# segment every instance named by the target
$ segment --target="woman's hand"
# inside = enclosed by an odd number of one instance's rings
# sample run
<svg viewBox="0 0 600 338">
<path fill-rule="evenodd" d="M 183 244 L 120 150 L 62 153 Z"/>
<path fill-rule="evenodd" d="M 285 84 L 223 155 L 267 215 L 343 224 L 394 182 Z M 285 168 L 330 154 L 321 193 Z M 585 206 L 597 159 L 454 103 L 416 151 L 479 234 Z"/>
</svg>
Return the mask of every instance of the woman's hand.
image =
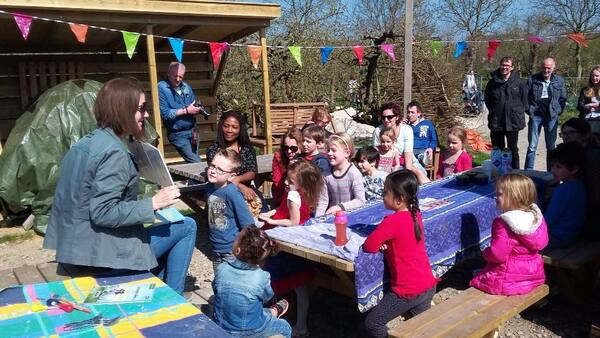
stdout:
<svg viewBox="0 0 600 338">
<path fill-rule="evenodd" d="M 161 209 L 167 207 L 176 203 L 179 201 L 180 192 L 178 187 L 174 185 L 165 187 L 156 192 L 152 198 L 152 202 L 153 210 Z"/>
<path fill-rule="evenodd" d="M 342 210 L 340 206 L 338 205 L 334 205 L 326 210 L 325 214 L 334 214 L 338 211 Z"/>
<path fill-rule="evenodd" d="M 261 213 L 260 215 L 259 213 L 258 219 L 266 223 L 273 223 L 273 221 L 269 214 L 267 213 Z"/>
<path fill-rule="evenodd" d="M 252 188 L 247 186 L 243 184 L 238 184 L 237 186 L 247 201 L 252 201 L 257 196 L 255 192 Z"/>
</svg>

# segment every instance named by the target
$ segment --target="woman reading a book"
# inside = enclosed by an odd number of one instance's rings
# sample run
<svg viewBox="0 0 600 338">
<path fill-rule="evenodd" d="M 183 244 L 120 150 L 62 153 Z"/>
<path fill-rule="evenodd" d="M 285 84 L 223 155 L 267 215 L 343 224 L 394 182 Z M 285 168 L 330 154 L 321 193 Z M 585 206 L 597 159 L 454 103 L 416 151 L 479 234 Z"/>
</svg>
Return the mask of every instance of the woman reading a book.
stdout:
<svg viewBox="0 0 600 338">
<path fill-rule="evenodd" d="M 143 88 L 133 79 L 116 78 L 107 82 L 98 93 L 94 108 L 98 127 L 72 146 L 63 159 L 53 201 L 52 209 L 44 242 L 44 248 L 56 250 L 56 260 L 60 263 L 74 265 L 84 273 L 95 275 L 112 276 L 130 272 L 151 270 L 181 295 L 184 288 L 185 280 L 196 238 L 196 222 L 187 217 L 181 222 L 145 227 L 143 223 L 152 224 L 155 219 L 155 211 L 175 204 L 181 194 L 176 186 L 163 187 L 152 196 L 138 200 L 138 170 L 124 142 L 130 138 L 141 140 L 145 138 L 144 119 L 148 116 Z"/>
</svg>

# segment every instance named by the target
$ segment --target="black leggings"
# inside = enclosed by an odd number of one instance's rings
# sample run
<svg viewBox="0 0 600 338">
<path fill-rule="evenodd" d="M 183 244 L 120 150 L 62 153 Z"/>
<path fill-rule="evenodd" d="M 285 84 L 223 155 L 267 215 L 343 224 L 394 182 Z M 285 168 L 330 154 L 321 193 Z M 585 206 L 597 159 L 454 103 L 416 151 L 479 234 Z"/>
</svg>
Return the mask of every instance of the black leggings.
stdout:
<svg viewBox="0 0 600 338">
<path fill-rule="evenodd" d="M 492 146 L 500 149 L 504 149 L 507 145 L 512 154 L 512 160 L 511 165 L 513 169 L 520 169 L 519 153 L 518 144 L 518 137 L 519 131 L 490 131 L 490 135 Z M 504 142 L 506 137 L 506 143 Z"/>
<path fill-rule="evenodd" d="M 409 311 L 414 316 L 429 309 L 431 305 L 431 301 L 437 288 L 434 285 L 432 288 L 412 298 L 404 298 L 397 295 L 391 290 L 386 293 L 383 298 L 368 314 L 365 320 L 365 328 L 372 337 L 387 337 L 387 331 L 386 324 L 395 318 Z"/>
</svg>

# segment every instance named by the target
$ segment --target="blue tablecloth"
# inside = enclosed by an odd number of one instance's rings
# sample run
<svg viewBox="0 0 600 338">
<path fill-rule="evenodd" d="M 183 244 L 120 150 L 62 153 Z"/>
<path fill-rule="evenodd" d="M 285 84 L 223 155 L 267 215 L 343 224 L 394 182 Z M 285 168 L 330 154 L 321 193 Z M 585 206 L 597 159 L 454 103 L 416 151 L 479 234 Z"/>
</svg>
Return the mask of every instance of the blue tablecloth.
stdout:
<svg viewBox="0 0 600 338">
<path fill-rule="evenodd" d="M 457 186 L 456 178 L 452 176 L 421 187 L 419 194 L 420 203 L 424 223 L 426 248 L 434 274 L 439 277 L 458 261 L 469 255 L 474 254 L 489 244 L 492 220 L 499 214 L 495 205 L 493 184 Z M 344 246 L 338 247 L 334 245 L 332 240 L 335 236 L 335 228 L 333 224 L 333 216 L 325 216 L 309 220 L 304 227 L 278 227 L 267 231 L 273 238 L 296 244 L 340 257 L 355 262 L 355 282 L 359 310 L 363 312 L 375 306 L 383 296 L 385 265 L 382 253 L 369 254 L 362 251 L 361 246 L 366 238 L 385 216 L 393 213 L 384 207 L 382 201 L 375 201 L 355 210 L 348 212 L 349 226 L 348 236 L 350 241 Z"/>
</svg>

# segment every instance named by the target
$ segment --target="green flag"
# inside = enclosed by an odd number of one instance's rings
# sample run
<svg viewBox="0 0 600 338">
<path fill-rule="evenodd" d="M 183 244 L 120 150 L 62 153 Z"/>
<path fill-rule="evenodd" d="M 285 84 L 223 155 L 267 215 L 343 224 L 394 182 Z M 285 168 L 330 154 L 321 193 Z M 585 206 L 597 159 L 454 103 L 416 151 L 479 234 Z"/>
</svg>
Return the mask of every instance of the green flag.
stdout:
<svg viewBox="0 0 600 338">
<path fill-rule="evenodd" d="M 288 46 L 288 49 L 294 58 L 301 67 L 302 67 L 301 51 L 301 47 L 297 46 Z"/>
<path fill-rule="evenodd" d="M 135 50 L 140 34 L 131 32 L 123 31 L 122 32 L 123 38 L 126 46 L 126 50 L 129 57 L 131 59 Z"/>
<path fill-rule="evenodd" d="M 431 43 L 432 56 L 436 56 L 438 55 L 440 50 L 442 47 L 442 42 L 438 40 L 432 40 Z"/>
</svg>

